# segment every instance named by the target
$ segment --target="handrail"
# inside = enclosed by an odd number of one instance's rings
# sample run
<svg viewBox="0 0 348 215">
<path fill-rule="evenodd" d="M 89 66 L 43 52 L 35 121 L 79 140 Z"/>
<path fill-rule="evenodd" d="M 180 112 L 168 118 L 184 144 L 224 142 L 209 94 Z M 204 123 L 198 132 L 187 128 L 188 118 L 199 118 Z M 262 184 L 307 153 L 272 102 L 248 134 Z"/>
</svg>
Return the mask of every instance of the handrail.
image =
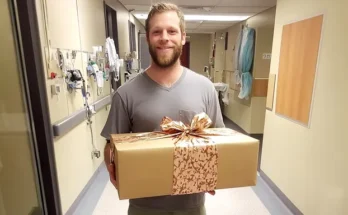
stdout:
<svg viewBox="0 0 348 215">
<path fill-rule="evenodd" d="M 61 136 L 65 134 L 79 124 L 85 120 L 86 120 L 87 113 L 85 108 L 84 108 L 80 110 L 67 117 L 52 125 L 53 129 L 53 133 L 55 137 Z M 97 101 L 90 105 L 91 108 L 93 105 L 94 110 L 97 112 L 103 108 L 111 103 L 111 95 L 109 95 Z"/>
</svg>

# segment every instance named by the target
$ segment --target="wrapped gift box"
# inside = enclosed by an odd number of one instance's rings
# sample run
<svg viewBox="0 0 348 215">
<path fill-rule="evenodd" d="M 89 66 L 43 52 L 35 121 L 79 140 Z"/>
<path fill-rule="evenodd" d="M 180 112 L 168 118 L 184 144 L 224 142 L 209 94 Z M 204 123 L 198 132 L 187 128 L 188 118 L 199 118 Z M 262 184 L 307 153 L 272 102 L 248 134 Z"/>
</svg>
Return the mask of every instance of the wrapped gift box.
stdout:
<svg viewBox="0 0 348 215">
<path fill-rule="evenodd" d="M 116 168 L 116 176 L 119 198 L 122 199 L 130 199 L 169 195 L 177 195 L 210 191 L 220 189 L 252 186 L 256 186 L 259 146 L 259 141 L 248 136 L 226 128 L 204 128 L 198 132 L 205 133 L 209 140 L 196 136 L 197 132 L 192 132 L 193 136 L 189 139 L 181 139 L 177 136 L 149 133 L 115 134 L 111 135 L 111 139 L 114 146 L 114 160 Z M 167 133 L 172 134 L 173 130 Z"/>
</svg>

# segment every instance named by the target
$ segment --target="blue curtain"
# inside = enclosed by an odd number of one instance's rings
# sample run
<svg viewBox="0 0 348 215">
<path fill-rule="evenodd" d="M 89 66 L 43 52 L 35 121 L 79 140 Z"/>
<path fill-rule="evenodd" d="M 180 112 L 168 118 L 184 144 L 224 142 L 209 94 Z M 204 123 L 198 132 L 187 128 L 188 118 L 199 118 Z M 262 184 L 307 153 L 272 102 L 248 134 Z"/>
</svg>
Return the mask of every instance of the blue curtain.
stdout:
<svg viewBox="0 0 348 215">
<path fill-rule="evenodd" d="M 242 41 L 243 31 L 240 31 L 238 34 L 236 42 L 234 49 L 234 66 L 235 82 L 236 84 L 240 84 L 241 73 L 240 69 L 241 67 L 239 62 L 240 58 L 240 56 Z"/>
<path fill-rule="evenodd" d="M 242 37 L 242 41 L 239 59 L 239 66 L 241 78 L 241 87 L 240 92 L 238 96 L 241 99 L 248 99 L 251 92 L 252 84 L 252 76 L 250 72 L 253 63 L 254 53 L 255 31 L 254 29 L 246 27 L 244 27 L 243 30 Z"/>
</svg>

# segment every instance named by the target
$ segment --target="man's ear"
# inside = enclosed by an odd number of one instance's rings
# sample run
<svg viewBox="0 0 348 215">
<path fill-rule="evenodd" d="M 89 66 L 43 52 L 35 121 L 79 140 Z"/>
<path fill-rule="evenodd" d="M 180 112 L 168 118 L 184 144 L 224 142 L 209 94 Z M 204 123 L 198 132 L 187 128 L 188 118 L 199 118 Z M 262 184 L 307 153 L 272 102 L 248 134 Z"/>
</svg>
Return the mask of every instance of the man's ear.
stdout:
<svg viewBox="0 0 348 215">
<path fill-rule="evenodd" d="M 186 32 L 183 32 L 182 35 L 182 45 L 185 45 L 186 41 Z"/>
<path fill-rule="evenodd" d="M 149 45 L 149 35 L 150 34 L 146 33 L 146 40 Z"/>
</svg>

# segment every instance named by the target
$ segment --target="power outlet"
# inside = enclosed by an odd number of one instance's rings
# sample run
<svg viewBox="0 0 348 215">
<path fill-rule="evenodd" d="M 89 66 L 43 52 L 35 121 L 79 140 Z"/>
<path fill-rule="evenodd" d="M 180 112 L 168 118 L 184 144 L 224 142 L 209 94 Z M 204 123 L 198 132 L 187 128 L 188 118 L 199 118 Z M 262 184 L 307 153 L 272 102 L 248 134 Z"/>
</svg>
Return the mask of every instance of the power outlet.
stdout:
<svg viewBox="0 0 348 215">
<path fill-rule="evenodd" d="M 51 91 L 52 95 L 58 95 L 61 91 L 61 86 L 58 84 L 55 84 L 51 85 Z"/>
<path fill-rule="evenodd" d="M 91 154 L 93 160 L 94 157 L 99 158 L 100 158 L 101 155 L 99 150 L 93 150 Z"/>
</svg>

